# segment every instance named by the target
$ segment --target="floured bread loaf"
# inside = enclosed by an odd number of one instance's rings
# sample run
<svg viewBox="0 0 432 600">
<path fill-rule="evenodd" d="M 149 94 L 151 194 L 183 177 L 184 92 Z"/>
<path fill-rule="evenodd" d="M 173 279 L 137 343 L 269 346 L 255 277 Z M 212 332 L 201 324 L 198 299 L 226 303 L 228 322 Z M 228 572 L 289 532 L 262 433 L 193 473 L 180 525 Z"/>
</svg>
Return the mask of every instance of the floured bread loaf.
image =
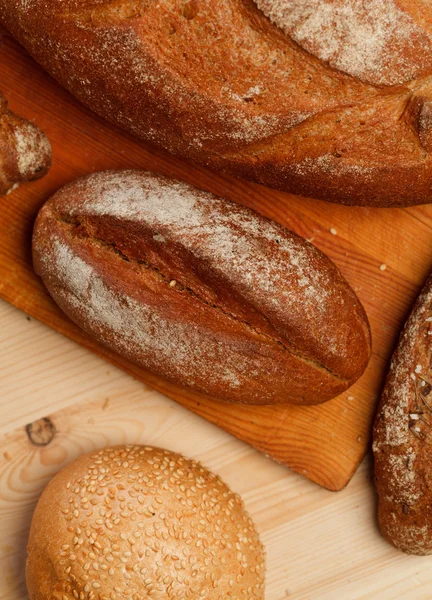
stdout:
<svg viewBox="0 0 432 600">
<path fill-rule="evenodd" d="M 97 173 L 68 185 L 52 197 L 40 211 L 35 226 L 33 240 L 34 267 L 57 303 L 74 321 L 103 343 L 149 370 L 179 384 L 221 399 L 254 404 L 292 403 L 311 404 L 324 402 L 345 390 L 363 373 L 370 357 L 370 333 L 366 315 L 357 297 L 331 261 L 314 246 L 281 226 L 248 209 L 183 183 L 146 172 L 135 171 L 117 172 Z"/>
<path fill-rule="evenodd" d="M 178 155 L 248 179 L 294 193 L 343 203 L 376 206 L 399 206 L 431 202 L 432 198 L 432 128 L 431 107 L 432 89 L 429 77 L 432 73 L 432 4 L 423 0 L 261 0 L 140 0 L 133 2 L 122 0 L 0 0 L 0 21 L 57 80 L 94 111 L 137 136 Z"/>
<path fill-rule="evenodd" d="M 432 274 L 417 301 L 401 335 L 398 347 L 394 355 L 376 419 L 374 433 L 374 448 L 376 482 L 379 495 L 379 521 L 382 532 L 389 541 L 403 551 L 412 554 L 432 554 Z"/>
</svg>

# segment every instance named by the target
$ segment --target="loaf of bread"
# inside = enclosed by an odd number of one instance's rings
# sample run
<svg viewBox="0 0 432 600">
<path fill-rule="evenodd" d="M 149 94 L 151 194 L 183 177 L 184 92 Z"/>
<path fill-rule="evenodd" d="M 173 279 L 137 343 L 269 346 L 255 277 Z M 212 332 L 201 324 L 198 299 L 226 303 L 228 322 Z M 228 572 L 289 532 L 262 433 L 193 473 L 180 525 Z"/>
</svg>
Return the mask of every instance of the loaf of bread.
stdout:
<svg viewBox="0 0 432 600">
<path fill-rule="evenodd" d="M 310 243 L 247 208 L 221 199 L 186 184 L 145 172 L 127 171 L 98 173 L 68 185 L 53 196 L 40 211 L 35 225 L 33 241 L 34 266 L 55 301 L 75 322 L 100 341 L 149 370 L 179 384 L 221 399 L 255 404 L 284 403 L 312 404 L 324 402 L 348 388 L 364 371 L 370 355 L 370 333 L 366 315 L 357 297 L 331 261 Z"/>
<path fill-rule="evenodd" d="M 51 149 L 49 141 L 42 131 L 32 123 L 20 117 L 8 110 L 5 97 L 0 92 L 0 196 L 9 193 L 18 187 L 21 183 L 43 177 L 49 170 L 51 163 Z"/>
<path fill-rule="evenodd" d="M 375 476 L 379 499 L 379 523 L 384 536 L 399 549 L 411 554 L 432 554 L 432 274 L 428 280 L 402 332 L 398 347 L 393 357 L 388 377 L 375 422 L 374 435 Z"/>
<path fill-rule="evenodd" d="M 256 529 L 239 496 L 234 494 L 222 480 L 198 463 L 166 450 L 141 446 L 115 446 L 83 456 L 60 471 L 47 486 L 38 502 L 33 518 L 29 538 L 26 577 L 30 600 L 243 600 L 264 600 L 265 555 Z"/>
<path fill-rule="evenodd" d="M 261 0 L 172 0 L 136 2 L 97 0 L 0 0 L 0 22 L 21 42 L 41 65 L 76 97 L 99 114 L 141 138 L 177 154 L 213 168 L 294 193 L 343 203 L 376 206 L 399 206 L 432 202 L 432 88 L 428 76 L 432 71 L 432 6 L 422 0 Z"/>
</svg>

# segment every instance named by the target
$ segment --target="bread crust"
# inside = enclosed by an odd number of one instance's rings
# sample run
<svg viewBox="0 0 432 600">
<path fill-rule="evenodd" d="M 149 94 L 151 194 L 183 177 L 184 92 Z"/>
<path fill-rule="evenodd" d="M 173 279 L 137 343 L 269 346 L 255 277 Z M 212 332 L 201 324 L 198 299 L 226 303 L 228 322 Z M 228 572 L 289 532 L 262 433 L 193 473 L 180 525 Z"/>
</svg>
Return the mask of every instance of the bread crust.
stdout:
<svg viewBox="0 0 432 600">
<path fill-rule="evenodd" d="M 168 450 L 141 446 L 114 446 L 82 456 L 56 474 L 42 493 L 33 516 L 29 538 L 26 579 L 30 600 L 123 600 L 130 597 L 136 600 L 194 600 L 199 597 L 213 600 L 264 600 L 265 554 L 256 529 L 239 496 L 233 493 L 221 479 L 198 463 Z"/>
<path fill-rule="evenodd" d="M 59 191 L 40 211 L 35 226 L 33 240 L 34 265 L 54 299 L 71 318 L 100 341 L 148 369 L 179 384 L 225 400 L 257 404 L 282 403 L 314 404 L 325 401 L 342 392 L 363 373 L 370 355 L 370 331 L 366 315 L 357 297 L 331 261 L 315 247 L 284 228 L 249 209 L 221 199 L 181 182 L 140 171 L 113 172 L 95 174 L 77 181 Z"/>
<path fill-rule="evenodd" d="M 406 553 L 423 555 L 432 554 L 432 274 L 417 301 L 400 337 L 399 344 L 393 357 L 374 426 L 374 451 L 376 484 L 379 496 L 379 521 L 382 533 L 392 544 Z"/>
<path fill-rule="evenodd" d="M 35 125 L 29 121 L 22 118 L 8 110 L 6 98 L 0 93 L 0 196 L 10 193 L 22 183 L 43 177 L 48 171 L 51 165 L 51 146 L 45 134 Z"/>
<path fill-rule="evenodd" d="M 401 76 L 396 65 L 384 64 L 376 79 L 365 80 L 332 67 L 332 59 L 325 60 L 313 45 L 295 43 L 297 29 L 284 33 L 259 10 L 252 0 L 179 0 L 171 1 L 79 0 L 0 0 L 0 21 L 58 81 L 94 111 L 141 138 L 185 158 L 283 190 L 342 203 L 385 207 L 426 203 L 432 200 L 432 159 L 422 124 L 414 125 L 402 116 L 414 97 L 425 98 L 430 88 L 431 59 L 422 41 L 431 37 L 426 20 L 409 3 L 398 1 L 392 10 L 395 33 L 400 23 L 414 23 L 416 33 L 398 48 L 398 65 L 415 65 Z M 392 46 L 399 39 L 396 34 L 388 39 L 390 58 Z M 365 2 L 348 1 L 360 7 L 367 17 Z M 428 112 L 428 108 L 416 112 L 421 120 Z M 394 5 L 393 0 L 388 1 L 380 6 Z"/>
</svg>

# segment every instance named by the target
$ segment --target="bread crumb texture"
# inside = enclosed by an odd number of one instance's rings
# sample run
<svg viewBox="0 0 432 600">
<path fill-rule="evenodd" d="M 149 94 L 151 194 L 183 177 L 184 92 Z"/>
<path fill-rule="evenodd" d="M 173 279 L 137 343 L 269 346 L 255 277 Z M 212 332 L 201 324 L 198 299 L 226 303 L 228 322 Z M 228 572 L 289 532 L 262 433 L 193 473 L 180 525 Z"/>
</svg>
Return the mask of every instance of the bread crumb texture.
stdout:
<svg viewBox="0 0 432 600">
<path fill-rule="evenodd" d="M 431 275 L 402 332 L 399 345 L 394 355 L 376 419 L 374 431 L 374 445 L 376 482 L 379 495 L 379 518 L 382 531 L 393 544 L 407 553 L 418 554 L 432 554 L 432 340 L 432 279 Z"/>
<path fill-rule="evenodd" d="M 256 530 L 239 496 L 231 492 L 221 479 L 196 462 L 166 450 L 141 446 L 116 446 L 83 456 L 58 473 L 43 492 L 33 517 L 28 548 L 27 583 L 31 600 L 82 600 L 201 599 L 212 600 L 264 598 L 264 553 Z"/>
</svg>

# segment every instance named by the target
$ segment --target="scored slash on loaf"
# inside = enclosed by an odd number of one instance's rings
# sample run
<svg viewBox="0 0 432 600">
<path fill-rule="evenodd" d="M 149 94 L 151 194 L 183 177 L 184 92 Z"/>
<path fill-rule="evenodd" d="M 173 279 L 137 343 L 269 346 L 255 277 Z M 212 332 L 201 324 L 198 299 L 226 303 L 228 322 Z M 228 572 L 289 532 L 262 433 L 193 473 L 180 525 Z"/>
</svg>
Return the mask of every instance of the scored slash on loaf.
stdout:
<svg viewBox="0 0 432 600">
<path fill-rule="evenodd" d="M 53 298 L 74 321 L 98 340 L 147 369 L 176 383 L 224 400 L 255 404 L 284 403 L 311 404 L 324 402 L 344 391 L 363 373 L 370 355 L 370 330 L 363 307 L 334 264 L 314 246 L 281 226 L 245 207 L 224 200 L 186 184 L 145 172 L 127 171 L 98 173 L 72 183 L 55 194 L 40 211 L 34 228 L 33 247 L 34 266 Z"/>
</svg>

